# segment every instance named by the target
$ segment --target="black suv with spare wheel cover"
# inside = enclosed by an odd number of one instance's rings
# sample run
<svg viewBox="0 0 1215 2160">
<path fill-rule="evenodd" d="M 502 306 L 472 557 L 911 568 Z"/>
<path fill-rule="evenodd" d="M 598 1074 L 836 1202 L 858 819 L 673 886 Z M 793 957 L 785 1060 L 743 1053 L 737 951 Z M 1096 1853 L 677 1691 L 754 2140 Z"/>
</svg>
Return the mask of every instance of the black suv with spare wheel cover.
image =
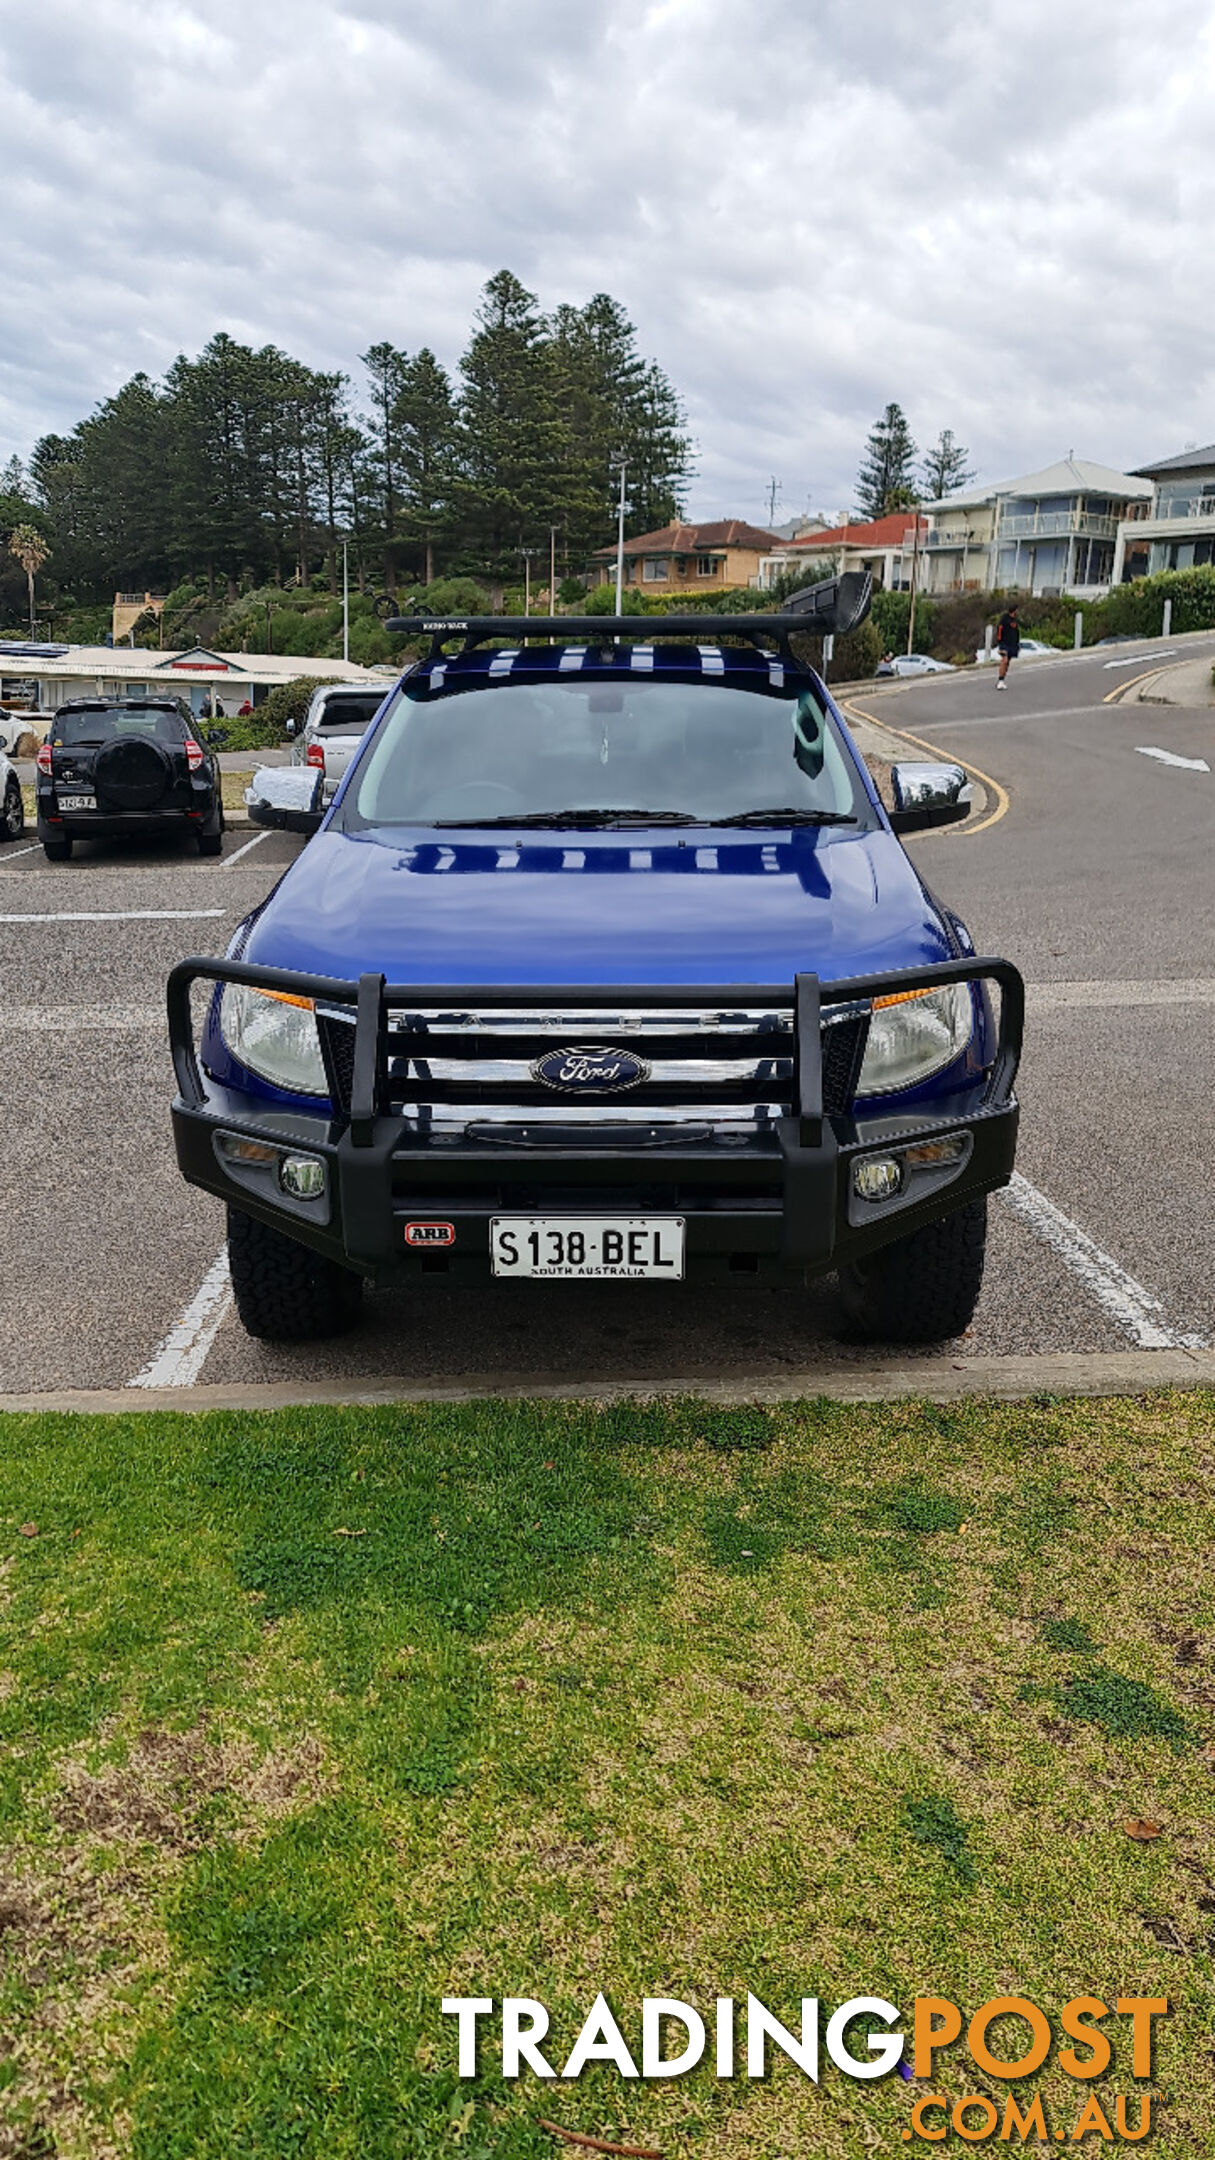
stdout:
<svg viewBox="0 0 1215 2160">
<path fill-rule="evenodd" d="M 76 838 L 111 838 L 130 834 L 177 830 L 194 835 L 202 856 L 220 855 L 224 825 L 219 765 L 184 702 L 166 695 L 161 698 L 72 700 L 59 707 L 37 759 L 36 806 L 38 836 L 49 860 L 67 860 Z"/>
</svg>

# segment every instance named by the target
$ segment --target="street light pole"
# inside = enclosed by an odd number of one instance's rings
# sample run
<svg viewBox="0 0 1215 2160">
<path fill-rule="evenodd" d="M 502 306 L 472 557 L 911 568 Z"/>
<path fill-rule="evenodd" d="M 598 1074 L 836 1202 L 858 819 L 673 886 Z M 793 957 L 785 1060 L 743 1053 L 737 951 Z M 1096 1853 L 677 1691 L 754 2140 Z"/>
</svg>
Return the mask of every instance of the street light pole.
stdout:
<svg viewBox="0 0 1215 2160">
<path fill-rule="evenodd" d="M 524 561 L 525 581 L 525 604 L 524 611 L 525 619 L 530 616 L 530 560 L 540 552 L 537 548 L 519 547 L 518 552 Z"/>
<path fill-rule="evenodd" d="M 349 591 L 348 568 L 348 541 L 344 538 L 342 544 L 343 558 L 343 664 L 349 666 Z"/>
<path fill-rule="evenodd" d="M 615 611 L 618 617 L 622 614 L 623 599 L 624 536 L 626 463 L 623 456 L 619 459 L 620 469 L 620 485 L 618 515 L 617 553 L 616 566 L 616 606 Z"/>
</svg>

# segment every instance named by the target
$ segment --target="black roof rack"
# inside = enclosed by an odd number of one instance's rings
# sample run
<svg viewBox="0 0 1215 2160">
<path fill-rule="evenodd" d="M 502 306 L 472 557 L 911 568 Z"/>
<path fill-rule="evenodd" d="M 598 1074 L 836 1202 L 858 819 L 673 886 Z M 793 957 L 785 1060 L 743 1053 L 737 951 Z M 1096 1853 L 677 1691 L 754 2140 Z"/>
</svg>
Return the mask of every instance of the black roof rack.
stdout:
<svg viewBox="0 0 1215 2160">
<path fill-rule="evenodd" d="M 603 643 L 622 637 L 703 640 L 725 636 L 757 643 L 767 640 L 786 648 L 790 635 L 839 635 L 858 627 L 868 613 L 872 596 L 872 575 L 867 571 L 855 571 L 809 586 L 787 597 L 778 611 L 757 614 L 699 613 L 680 615 L 577 615 L 547 616 L 391 617 L 384 626 L 392 633 L 432 638 L 431 654 L 436 657 L 448 641 L 462 638 L 464 651 L 496 638 L 567 640 L 575 637 Z"/>
</svg>

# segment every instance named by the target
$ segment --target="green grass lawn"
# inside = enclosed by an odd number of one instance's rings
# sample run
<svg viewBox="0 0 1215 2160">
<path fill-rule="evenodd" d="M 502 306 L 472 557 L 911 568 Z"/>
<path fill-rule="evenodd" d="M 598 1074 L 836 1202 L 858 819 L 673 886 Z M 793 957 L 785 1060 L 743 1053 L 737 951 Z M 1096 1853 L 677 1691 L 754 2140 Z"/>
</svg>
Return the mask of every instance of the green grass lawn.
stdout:
<svg viewBox="0 0 1215 2160">
<path fill-rule="evenodd" d="M 530 2159 L 563 2151 L 536 2120 L 706 2160 L 839 2160 L 926 2150 L 900 2137 L 923 2082 L 809 2081 L 780 2057 L 767 2080 L 718 2082 L 709 2062 L 673 2082 L 627 2082 L 601 2064 L 575 2082 L 502 2081 L 489 2044 L 476 2083 L 460 2083 L 443 1995 L 535 1995 L 550 2007 L 559 2065 L 601 1987 L 637 2053 L 641 1998 L 755 1994 L 789 2025 L 803 1996 L 944 1994 L 969 2011 L 996 1994 L 1025 1994 L 1052 2015 L 1077 1994 L 1168 1996 L 1156 2057 L 1154 2160 L 1215 2154 L 1213 1513 L 1215 1398 L 1201 1391 L 1130 1402 L 780 1407 L 485 1405 L 256 1414 L 0 1419 L 0 1870 L 0 2154 L 32 2160 Z M 1087 2094 L 1052 2065 L 1032 2082 L 1069 2127 Z M 1132 2092 L 1128 2020 L 1110 2019 L 1119 2054 L 1096 2093 Z M 953 2051 L 935 2082 L 953 2098 L 989 2085 Z M 1134 1818 L 1160 1825 L 1150 1844 L 1127 1836 Z"/>
</svg>

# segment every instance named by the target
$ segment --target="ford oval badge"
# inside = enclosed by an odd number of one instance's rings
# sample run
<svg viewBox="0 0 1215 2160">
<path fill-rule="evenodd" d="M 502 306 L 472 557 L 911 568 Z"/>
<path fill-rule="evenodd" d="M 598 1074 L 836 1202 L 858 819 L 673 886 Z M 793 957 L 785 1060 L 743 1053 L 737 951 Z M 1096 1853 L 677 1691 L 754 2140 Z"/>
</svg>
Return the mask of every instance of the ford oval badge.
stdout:
<svg viewBox="0 0 1215 2160">
<path fill-rule="evenodd" d="M 648 1079 L 650 1067 L 642 1060 L 627 1050 L 597 1047 L 554 1049 L 533 1063 L 531 1069 L 533 1077 L 546 1086 L 565 1092 L 614 1092 L 635 1087 Z"/>
</svg>

